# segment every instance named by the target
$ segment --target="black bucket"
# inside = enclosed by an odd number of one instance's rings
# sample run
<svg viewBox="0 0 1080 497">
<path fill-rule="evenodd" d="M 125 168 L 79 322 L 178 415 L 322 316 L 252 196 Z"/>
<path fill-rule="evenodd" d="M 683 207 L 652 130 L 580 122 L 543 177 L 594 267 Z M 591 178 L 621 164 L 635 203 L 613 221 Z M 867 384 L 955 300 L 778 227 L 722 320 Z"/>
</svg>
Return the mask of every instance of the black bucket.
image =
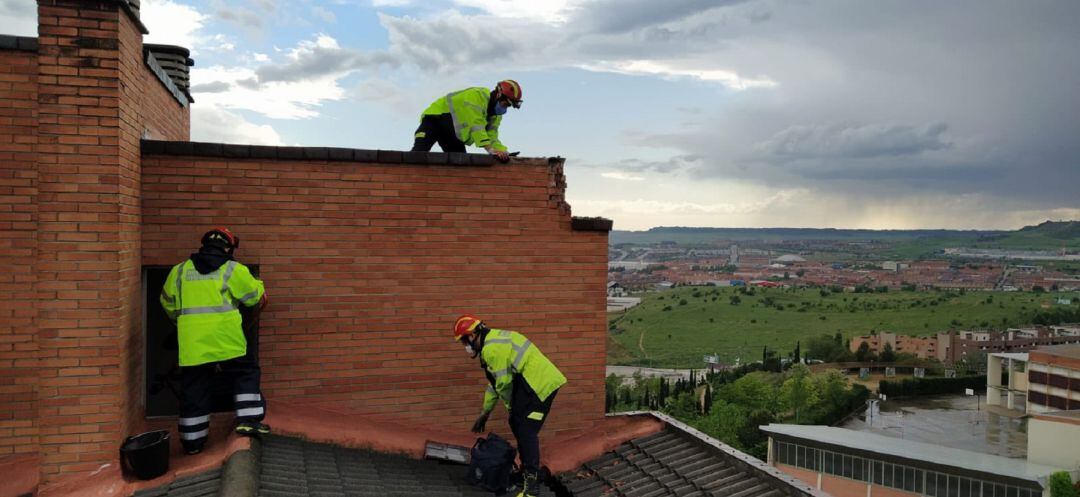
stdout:
<svg viewBox="0 0 1080 497">
<path fill-rule="evenodd" d="M 170 435 L 168 430 L 159 430 L 132 436 L 126 438 L 119 449 L 121 466 L 124 474 L 134 476 L 142 480 L 148 480 L 163 475 L 169 468 Z"/>
</svg>

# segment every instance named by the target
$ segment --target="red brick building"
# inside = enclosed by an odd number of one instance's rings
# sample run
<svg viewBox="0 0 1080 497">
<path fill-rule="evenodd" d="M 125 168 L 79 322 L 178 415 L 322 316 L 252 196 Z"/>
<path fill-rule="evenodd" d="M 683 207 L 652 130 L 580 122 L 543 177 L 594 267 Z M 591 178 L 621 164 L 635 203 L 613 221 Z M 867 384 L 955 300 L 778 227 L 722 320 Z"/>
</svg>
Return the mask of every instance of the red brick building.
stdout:
<svg viewBox="0 0 1080 497">
<path fill-rule="evenodd" d="M 0 461 L 27 460 L 47 482 L 62 474 L 88 473 L 115 460 L 121 438 L 146 428 L 147 339 L 148 267 L 174 265 L 195 249 L 202 231 L 226 224 L 243 238 L 239 260 L 258 267 L 272 301 L 261 321 L 264 391 L 269 400 L 286 399 L 419 426 L 467 425 L 479 408 L 483 380 L 476 366 L 449 338 L 450 323 L 462 312 L 476 313 L 494 326 L 522 330 L 557 363 L 571 381 L 559 397 L 560 411 L 544 434 L 584 432 L 603 418 L 607 241 L 610 220 L 572 218 L 565 197 L 562 159 L 523 159 L 496 165 L 488 156 L 324 148 L 227 145 L 189 142 L 189 97 L 184 70 L 160 61 L 183 50 L 142 45 L 146 28 L 126 0 L 39 0 L 39 37 L 0 37 L 0 265 L 0 431 Z"/>
</svg>

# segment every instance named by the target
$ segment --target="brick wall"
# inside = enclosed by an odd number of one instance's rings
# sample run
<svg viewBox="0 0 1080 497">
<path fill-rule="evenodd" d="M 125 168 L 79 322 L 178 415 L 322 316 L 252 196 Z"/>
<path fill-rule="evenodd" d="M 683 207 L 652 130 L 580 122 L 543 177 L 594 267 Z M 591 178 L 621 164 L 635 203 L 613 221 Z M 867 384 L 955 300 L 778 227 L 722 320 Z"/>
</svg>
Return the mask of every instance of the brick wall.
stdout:
<svg viewBox="0 0 1080 497">
<path fill-rule="evenodd" d="M 116 323 L 120 320 L 119 266 L 119 90 L 118 51 L 121 14 L 113 2 L 80 2 L 41 0 L 39 4 L 39 219 L 38 282 L 39 312 L 41 449 L 44 473 L 88 471 L 113 458 L 123 427 L 117 413 L 121 386 L 118 357 L 123 338 Z"/>
<path fill-rule="evenodd" d="M 200 235 L 213 225 L 227 225 L 242 238 L 238 260 L 259 265 L 271 301 L 261 321 L 263 384 L 268 399 L 288 399 L 426 426 L 467 428 L 480 409 L 484 380 L 479 367 L 450 337 L 451 322 L 462 313 L 475 313 L 493 326 L 524 331 L 562 370 L 571 382 L 559 395 L 547 434 L 588 427 L 603 417 L 607 232 L 574 230 L 563 197 L 562 161 L 520 160 L 511 165 L 474 166 L 389 164 L 372 150 L 369 159 L 334 161 L 300 159 L 326 149 L 279 149 L 281 154 L 298 159 L 225 159 L 239 152 L 276 150 L 272 147 L 229 147 L 222 155 L 206 157 L 160 155 L 143 145 L 143 264 L 176 264 L 197 248 Z M 402 153 L 387 156 L 401 162 Z M 172 148 L 172 142 L 153 149 Z"/>
<path fill-rule="evenodd" d="M 145 28 L 121 3 L 101 0 L 39 0 L 38 76 L 37 183 L 37 251 L 33 258 L 37 304 L 37 450 L 42 458 L 42 471 L 48 480 L 57 474 L 90 471 L 115 458 L 118 441 L 141 425 L 142 348 L 140 259 L 141 197 L 140 138 L 145 134 L 187 140 L 189 114 L 144 65 L 142 38 Z"/>
<path fill-rule="evenodd" d="M 36 211 L 37 177 L 35 152 L 37 124 L 37 54 L 29 39 L 8 38 L 13 48 L 0 50 L 0 267 L 4 268 L 0 273 L 0 458 L 13 454 L 34 453 L 37 449 L 36 389 L 37 379 L 37 345 L 33 285 L 35 277 L 33 270 L 36 244 Z M 26 45 L 23 50 L 16 49 L 21 43 Z"/>
</svg>

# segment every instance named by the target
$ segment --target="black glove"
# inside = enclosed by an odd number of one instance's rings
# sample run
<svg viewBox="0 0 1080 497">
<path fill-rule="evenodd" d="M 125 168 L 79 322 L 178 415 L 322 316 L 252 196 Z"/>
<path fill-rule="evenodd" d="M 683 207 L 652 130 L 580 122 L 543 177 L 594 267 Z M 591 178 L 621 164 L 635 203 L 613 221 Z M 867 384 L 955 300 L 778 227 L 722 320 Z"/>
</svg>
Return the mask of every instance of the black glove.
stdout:
<svg viewBox="0 0 1080 497">
<path fill-rule="evenodd" d="M 483 433 L 485 430 L 486 423 L 490 415 L 490 412 L 483 412 L 476 420 L 473 425 L 471 431 L 475 433 Z"/>
</svg>

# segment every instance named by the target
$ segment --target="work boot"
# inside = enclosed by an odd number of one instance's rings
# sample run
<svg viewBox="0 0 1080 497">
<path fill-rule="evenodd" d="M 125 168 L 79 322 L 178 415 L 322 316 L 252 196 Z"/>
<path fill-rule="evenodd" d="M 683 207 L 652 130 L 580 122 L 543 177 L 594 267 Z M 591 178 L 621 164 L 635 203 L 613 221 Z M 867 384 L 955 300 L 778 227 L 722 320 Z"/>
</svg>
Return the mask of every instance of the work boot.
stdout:
<svg viewBox="0 0 1080 497">
<path fill-rule="evenodd" d="M 183 447 L 185 454 L 189 455 L 193 455 L 198 454 L 204 449 L 205 443 L 205 439 L 197 442 L 182 442 Z"/>
<path fill-rule="evenodd" d="M 527 471 L 523 473 L 522 491 L 515 497 L 539 497 L 540 491 L 540 485 L 537 474 L 532 472 Z"/>
<path fill-rule="evenodd" d="M 235 429 L 235 432 L 241 435 L 248 436 L 259 436 L 268 434 L 272 431 L 269 425 L 259 422 L 246 421 L 238 423 Z"/>
</svg>

